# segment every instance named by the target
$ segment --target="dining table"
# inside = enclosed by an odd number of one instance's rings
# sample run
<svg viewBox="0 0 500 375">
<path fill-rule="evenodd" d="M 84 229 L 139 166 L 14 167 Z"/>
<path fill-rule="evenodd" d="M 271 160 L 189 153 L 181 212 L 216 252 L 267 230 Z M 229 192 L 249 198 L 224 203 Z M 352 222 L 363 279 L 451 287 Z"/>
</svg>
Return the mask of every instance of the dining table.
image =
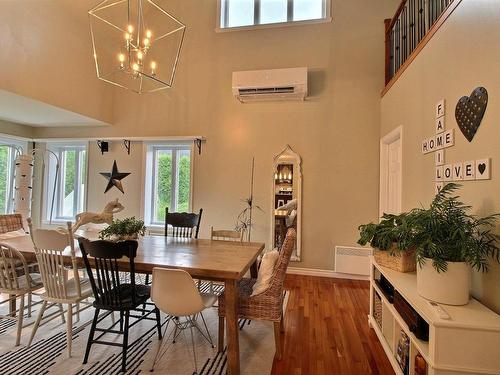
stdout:
<svg viewBox="0 0 500 375">
<path fill-rule="evenodd" d="M 240 375 L 238 312 L 238 282 L 249 270 L 252 278 L 257 278 L 257 260 L 264 248 L 264 243 L 248 242 L 237 242 L 206 239 L 178 238 L 163 236 L 147 235 L 138 237 L 138 247 L 137 254 L 134 260 L 136 272 L 150 274 L 155 267 L 182 269 L 188 272 L 193 278 L 207 280 L 219 281 L 224 283 L 226 314 L 226 330 L 228 374 L 233 375 Z M 2 240 L 0 242 L 17 249 L 29 261 L 36 261 L 35 251 L 30 236 L 26 235 Z M 76 231 L 75 236 L 81 236 L 91 239 L 97 239 L 97 232 Z M 129 266 L 128 260 L 124 259 L 118 262 L 123 271 L 127 271 Z M 83 260 L 80 250 L 76 247 L 77 262 L 83 267 Z M 64 252 L 65 258 L 69 263 L 71 260 L 69 246 Z"/>
</svg>

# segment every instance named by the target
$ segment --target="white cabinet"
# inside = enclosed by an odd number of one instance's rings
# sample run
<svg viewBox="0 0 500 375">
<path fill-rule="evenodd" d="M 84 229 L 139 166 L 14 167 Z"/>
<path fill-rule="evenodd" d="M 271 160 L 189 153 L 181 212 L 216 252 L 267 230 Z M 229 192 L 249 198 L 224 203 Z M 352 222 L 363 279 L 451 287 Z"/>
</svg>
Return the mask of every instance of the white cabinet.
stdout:
<svg viewBox="0 0 500 375">
<path fill-rule="evenodd" d="M 419 352 L 424 358 L 428 364 L 427 375 L 460 375 L 483 374 L 500 374 L 500 316 L 486 307 L 473 298 L 467 306 L 442 306 L 450 316 L 449 320 L 440 319 L 426 300 L 417 294 L 416 273 L 401 273 L 378 265 L 372 257 L 372 266 L 370 288 L 370 306 L 369 323 L 376 333 L 397 375 L 403 374 L 395 358 L 395 354 L 401 330 L 410 338 L 410 375 L 414 374 L 414 358 Z M 374 278 L 378 272 L 382 274 L 429 325 L 429 342 L 420 340 L 409 330 L 408 326 L 375 282 Z M 374 300 L 380 300 L 377 311 L 374 308 Z"/>
</svg>

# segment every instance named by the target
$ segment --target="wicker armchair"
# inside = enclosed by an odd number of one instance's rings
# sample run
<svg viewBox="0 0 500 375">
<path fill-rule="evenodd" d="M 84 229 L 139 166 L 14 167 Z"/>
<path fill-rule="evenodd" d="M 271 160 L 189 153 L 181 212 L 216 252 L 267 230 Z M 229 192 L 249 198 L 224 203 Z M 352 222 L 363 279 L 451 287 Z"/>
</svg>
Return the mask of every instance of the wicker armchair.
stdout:
<svg viewBox="0 0 500 375">
<path fill-rule="evenodd" d="M 0 234 L 2 234 L 8 232 L 15 231 L 20 229 L 24 229 L 22 217 L 22 215 L 18 214 L 8 214 L 6 215 L 0 215 Z"/>
<path fill-rule="evenodd" d="M 283 286 L 287 269 L 296 241 L 296 231 L 292 227 L 288 231 L 282 246 L 279 257 L 275 265 L 270 286 L 266 291 L 257 295 L 251 297 L 252 289 L 257 279 L 244 278 L 238 282 L 238 313 L 241 318 L 256 320 L 261 320 L 272 321 L 274 324 L 274 330 L 276 350 L 276 359 L 281 359 L 282 353 L 280 335 L 283 330 Z M 222 352 L 224 344 L 225 304 L 224 292 L 219 297 L 219 333 L 218 350 Z"/>
</svg>

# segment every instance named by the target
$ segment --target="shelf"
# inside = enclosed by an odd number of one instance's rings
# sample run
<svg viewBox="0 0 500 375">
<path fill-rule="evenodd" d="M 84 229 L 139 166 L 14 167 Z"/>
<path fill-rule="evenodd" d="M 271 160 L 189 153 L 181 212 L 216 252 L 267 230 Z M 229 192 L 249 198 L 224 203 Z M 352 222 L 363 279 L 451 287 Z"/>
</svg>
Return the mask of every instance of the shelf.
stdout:
<svg viewBox="0 0 500 375">
<path fill-rule="evenodd" d="M 447 375 L 454 373 L 473 375 L 484 374 L 500 374 L 500 363 L 498 353 L 500 345 L 500 316 L 473 299 L 466 306 L 443 306 L 452 319 L 444 320 L 439 318 L 427 301 L 418 294 L 417 287 L 416 273 L 402 273 L 377 265 L 372 256 L 371 291 L 372 300 L 375 293 L 379 295 L 382 307 L 382 328 L 377 326 L 374 318 L 370 316 L 370 320 L 396 373 L 401 374 L 400 368 L 394 355 L 401 330 L 410 338 L 410 375 L 414 375 L 414 367 L 415 357 L 419 352 L 427 364 L 428 373 L 432 375 Z M 424 341 L 417 338 L 414 333 L 410 332 L 409 327 L 375 281 L 380 272 L 394 288 L 429 325 L 429 341 Z"/>
<path fill-rule="evenodd" d="M 384 337 L 382 332 L 378 326 L 375 320 L 372 316 L 369 316 L 369 321 L 384 349 L 386 353 L 390 353 L 392 354 L 387 356 L 396 374 L 397 375 L 404 375 L 400 368 L 398 363 L 396 359 L 393 354 L 392 345 L 392 343 L 388 344 Z"/>
<path fill-rule="evenodd" d="M 427 363 L 431 363 L 430 359 L 429 350 L 429 343 L 419 339 L 410 331 L 408 326 L 391 303 L 387 299 L 383 293 L 381 297 L 383 305 L 388 309 L 398 324 L 405 332 L 410 338 L 410 340 L 415 346 L 422 356 L 423 356 Z M 375 283 L 373 283 L 373 287 L 380 295 L 382 292 Z"/>
<path fill-rule="evenodd" d="M 468 305 L 458 306 L 443 305 L 442 308 L 450 315 L 451 319 L 447 320 L 440 319 L 429 305 L 426 299 L 420 296 L 417 291 L 416 273 L 403 273 L 386 268 L 377 264 L 373 258 L 373 265 L 380 270 L 380 271 L 397 290 L 430 325 L 456 328 L 475 329 L 479 329 L 500 332 L 500 316 L 485 306 L 475 299 L 471 299 Z"/>
</svg>

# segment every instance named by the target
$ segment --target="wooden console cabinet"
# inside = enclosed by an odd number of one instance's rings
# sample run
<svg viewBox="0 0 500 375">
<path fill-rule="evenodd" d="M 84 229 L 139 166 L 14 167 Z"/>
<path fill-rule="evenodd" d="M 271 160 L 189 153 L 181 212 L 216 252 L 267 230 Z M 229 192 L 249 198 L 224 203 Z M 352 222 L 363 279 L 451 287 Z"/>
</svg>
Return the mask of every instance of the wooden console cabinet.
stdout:
<svg viewBox="0 0 500 375">
<path fill-rule="evenodd" d="M 370 306 L 369 323 L 376 333 L 397 375 L 403 375 L 395 355 L 401 330 L 410 338 L 409 369 L 409 374 L 414 375 L 414 365 L 415 357 L 419 352 L 427 363 L 427 375 L 435 375 L 500 374 L 500 316 L 473 298 L 467 306 L 452 306 L 442 305 L 443 309 L 451 316 L 450 320 L 440 319 L 426 300 L 418 295 L 417 290 L 416 273 L 401 273 L 378 265 L 372 256 L 372 264 L 370 288 Z M 409 330 L 408 326 L 375 282 L 375 278 L 380 272 L 429 325 L 429 342 L 420 340 Z"/>
</svg>

